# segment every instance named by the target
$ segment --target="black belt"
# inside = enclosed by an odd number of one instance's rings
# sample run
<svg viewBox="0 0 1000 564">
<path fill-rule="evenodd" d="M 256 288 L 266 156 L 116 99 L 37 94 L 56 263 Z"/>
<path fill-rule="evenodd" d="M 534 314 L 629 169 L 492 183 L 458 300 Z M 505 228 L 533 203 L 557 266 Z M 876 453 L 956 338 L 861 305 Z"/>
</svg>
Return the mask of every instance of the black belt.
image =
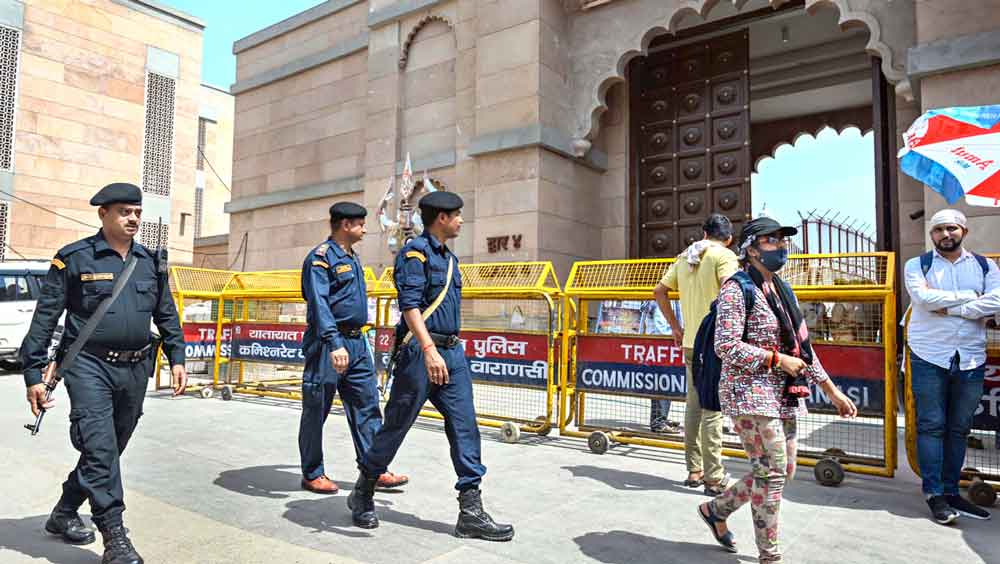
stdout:
<svg viewBox="0 0 1000 564">
<path fill-rule="evenodd" d="M 361 328 L 357 327 L 346 327 L 338 326 L 337 330 L 343 337 L 350 338 L 358 338 L 362 336 L 362 332 Z"/>
<path fill-rule="evenodd" d="M 116 350 L 103 347 L 96 345 L 89 344 L 84 347 L 84 350 L 106 362 L 120 364 L 133 364 L 141 362 L 150 356 L 153 348 L 151 344 L 137 350 Z"/>
<path fill-rule="evenodd" d="M 439 334 L 431 332 L 429 334 L 435 346 L 443 348 L 452 348 L 458 346 L 461 341 L 457 335 L 449 335 Z"/>
</svg>

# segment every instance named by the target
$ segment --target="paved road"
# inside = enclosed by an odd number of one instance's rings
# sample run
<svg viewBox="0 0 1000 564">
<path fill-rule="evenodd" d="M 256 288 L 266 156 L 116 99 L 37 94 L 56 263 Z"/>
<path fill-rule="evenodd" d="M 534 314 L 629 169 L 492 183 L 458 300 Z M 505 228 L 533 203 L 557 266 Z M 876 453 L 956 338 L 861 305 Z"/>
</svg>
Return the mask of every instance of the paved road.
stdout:
<svg viewBox="0 0 1000 564">
<path fill-rule="evenodd" d="M 244 398 L 229 402 L 150 394 L 141 424 L 124 460 L 128 510 L 124 516 L 138 548 L 150 563 L 342 563 L 541 563 L 595 562 L 629 564 L 756 562 L 748 507 L 730 521 L 742 548 L 738 555 L 726 554 L 716 547 L 693 511 L 703 497 L 679 484 L 685 475 L 682 453 L 617 447 L 602 457 L 589 452 L 583 440 L 524 436 L 517 446 L 498 442 L 491 430 L 484 431 L 484 459 L 490 470 L 483 488 L 487 507 L 497 519 L 514 521 L 518 535 L 512 543 L 498 544 L 459 540 L 450 535 L 457 511 L 451 466 L 443 430 L 438 422 L 420 422 L 411 433 L 392 469 L 410 474 L 413 481 L 404 493 L 379 493 L 376 498 L 384 525 L 374 532 L 351 528 L 345 493 L 323 498 L 299 490 L 296 437 L 299 409 L 293 402 Z M 782 523 L 788 563 L 1000 563 L 1000 520 L 987 522 L 963 521 L 959 527 L 941 527 L 928 520 L 915 477 L 903 468 L 895 480 L 850 476 L 841 488 L 817 486 L 807 468 L 787 489 Z M 29 421 L 20 376 L 0 376 L 0 477 L 0 563 L 40 562 L 73 563 L 97 562 L 98 544 L 83 548 L 66 546 L 40 532 L 45 518 L 59 494 L 59 483 L 76 458 L 68 440 L 67 401 L 64 391 L 42 434 L 32 439 L 20 426 Z M 331 416 L 326 429 L 328 472 L 347 491 L 356 475 L 345 419 L 338 413 Z M 728 462 L 732 474 L 743 474 L 746 464 L 736 460 Z"/>
</svg>

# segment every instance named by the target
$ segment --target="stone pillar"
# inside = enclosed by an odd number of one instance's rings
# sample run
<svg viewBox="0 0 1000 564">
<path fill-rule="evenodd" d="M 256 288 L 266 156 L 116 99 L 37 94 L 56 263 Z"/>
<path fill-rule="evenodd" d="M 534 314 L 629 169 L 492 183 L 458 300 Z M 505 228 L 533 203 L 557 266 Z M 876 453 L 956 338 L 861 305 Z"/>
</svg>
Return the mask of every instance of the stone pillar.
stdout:
<svg viewBox="0 0 1000 564">
<path fill-rule="evenodd" d="M 538 259 L 540 231 L 538 194 L 540 178 L 541 148 L 531 143 L 530 132 L 537 129 L 540 119 L 541 16 L 539 0 L 483 0 L 476 3 L 475 66 L 475 134 L 477 141 L 499 135 L 507 139 L 506 144 L 498 144 L 489 152 L 476 154 L 477 179 L 475 193 L 475 229 L 472 251 L 476 262 Z M 488 244 L 489 238 L 520 235 L 521 247 L 516 250 L 510 243 L 507 250 L 491 253 Z"/>
<path fill-rule="evenodd" d="M 393 21 L 369 31 L 366 117 L 365 134 L 364 187 L 364 204 L 368 210 L 369 233 L 359 248 L 365 261 L 379 273 L 381 267 L 392 265 L 392 256 L 387 246 L 388 236 L 381 234 L 377 216 L 379 203 L 395 173 L 395 164 L 399 157 L 397 140 L 400 125 L 399 98 L 401 76 L 398 65 L 400 50 L 399 23 Z"/>
</svg>

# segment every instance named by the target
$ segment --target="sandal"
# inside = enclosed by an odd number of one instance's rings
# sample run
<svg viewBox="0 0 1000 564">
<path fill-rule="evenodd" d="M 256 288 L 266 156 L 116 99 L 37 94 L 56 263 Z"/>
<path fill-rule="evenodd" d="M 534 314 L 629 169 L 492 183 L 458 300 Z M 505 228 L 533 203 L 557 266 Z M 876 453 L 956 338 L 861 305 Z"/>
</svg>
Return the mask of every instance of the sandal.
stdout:
<svg viewBox="0 0 1000 564">
<path fill-rule="evenodd" d="M 685 487 L 692 488 L 697 488 L 701 487 L 705 482 L 701 479 L 686 479 L 683 484 Z"/>
<path fill-rule="evenodd" d="M 706 524 L 710 529 L 717 543 L 728 551 L 734 553 L 738 552 L 733 533 L 729 531 L 722 535 L 719 534 L 715 525 L 726 520 L 718 518 L 708 503 L 704 505 L 708 512 L 708 516 L 702 510 L 702 505 L 698 506 L 697 511 L 699 516 Z"/>
<path fill-rule="evenodd" d="M 722 494 L 731 484 L 731 478 L 729 475 L 725 475 L 720 481 L 714 484 L 704 483 L 704 488 L 705 494 L 714 497 Z"/>
</svg>

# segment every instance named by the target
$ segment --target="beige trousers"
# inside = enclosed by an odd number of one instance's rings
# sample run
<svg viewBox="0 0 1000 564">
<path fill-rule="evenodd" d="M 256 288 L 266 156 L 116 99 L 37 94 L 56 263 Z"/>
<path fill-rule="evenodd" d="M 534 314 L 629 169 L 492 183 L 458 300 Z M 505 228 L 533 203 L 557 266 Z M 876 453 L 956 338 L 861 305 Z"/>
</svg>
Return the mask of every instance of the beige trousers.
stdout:
<svg viewBox="0 0 1000 564">
<path fill-rule="evenodd" d="M 721 457 L 724 419 L 723 413 L 702 409 L 700 403 L 697 390 L 693 382 L 692 365 L 694 353 L 693 349 L 685 348 L 684 354 L 687 382 L 685 417 L 685 455 L 688 472 L 704 472 L 704 479 L 712 483 L 720 481 L 725 476 Z"/>
</svg>

